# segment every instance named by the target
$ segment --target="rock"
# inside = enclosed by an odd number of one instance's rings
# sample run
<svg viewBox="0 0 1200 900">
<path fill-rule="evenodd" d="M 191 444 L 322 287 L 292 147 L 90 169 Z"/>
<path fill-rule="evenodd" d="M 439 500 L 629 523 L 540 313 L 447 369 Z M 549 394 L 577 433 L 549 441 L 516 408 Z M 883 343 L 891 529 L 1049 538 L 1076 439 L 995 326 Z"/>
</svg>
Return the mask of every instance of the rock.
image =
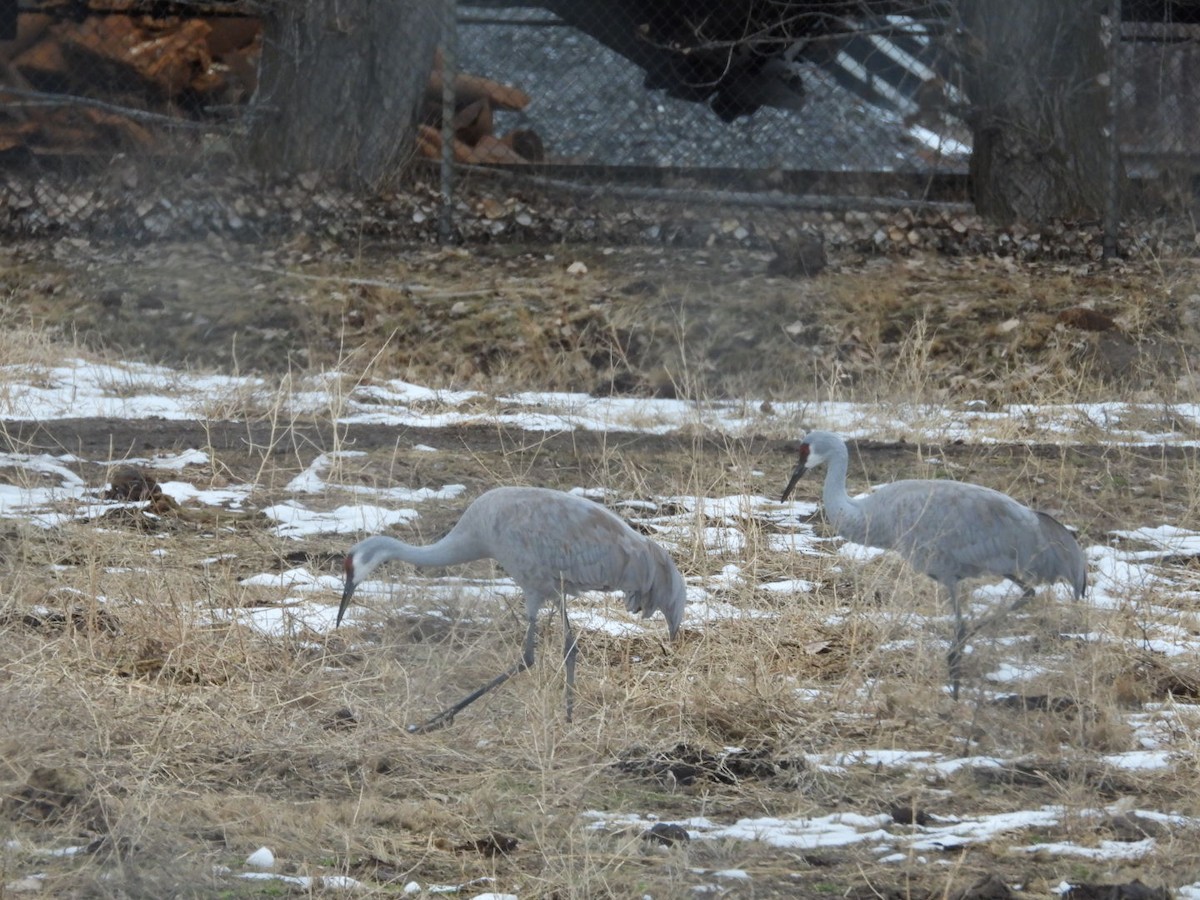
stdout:
<svg viewBox="0 0 1200 900">
<path fill-rule="evenodd" d="M 264 846 L 259 848 L 248 856 L 246 860 L 246 865 L 253 868 L 265 870 L 275 867 L 275 858 L 273 852 L 268 848 Z"/>
<path fill-rule="evenodd" d="M 350 708 L 346 707 L 342 707 L 333 714 L 329 721 L 325 723 L 324 728 L 331 730 L 350 730 L 356 728 L 359 724 L 356 716 Z"/>
<path fill-rule="evenodd" d="M 1116 322 L 1110 317 L 1096 310 L 1077 306 L 1062 310 L 1057 317 L 1058 322 L 1068 327 L 1086 331 L 1100 332 L 1113 330 L 1117 328 Z"/>
<path fill-rule="evenodd" d="M 43 767 L 34 768 L 23 786 L 16 789 L 4 799 L 4 811 L 11 817 L 36 822 L 54 822 L 64 817 L 68 812 L 78 807 L 88 789 L 87 779 L 82 772 L 64 767 Z"/>
<path fill-rule="evenodd" d="M 798 278 L 815 276 L 826 268 L 827 262 L 823 235 L 805 232 L 793 238 L 789 237 L 774 241 L 772 245 L 777 255 L 767 264 L 767 274 L 772 276 Z"/>
<path fill-rule="evenodd" d="M 896 824 L 926 826 L 931 820 L 928 813 L 908 802 L 903 802 L 893 805 L 888 812 Z"/>
<path fill-rule="evenodd" d="M 454 848 L 457 852 L 475 852 L 487 856 L 506 855 L 516 851 L 520 843 L 516 838 L 497 832 L 493 832 L 485 836 L 459 845 Z"/>
<path fill-rule="evenodd" d="M 134 465 L 119 465 L 110 475 L 110 486 L 103 496 L 105 500 L 134 501 L 153 500 L 160 495 L 161 491 L 155 479 Z"/>
<path fill-rule="evenodd" d="M 1135 878 L 1130 883 L 1116 884 L 1099 884 L 1083 883 L 1072 885 L 1063 896 L 1064 900 L 1171 900 L 1171 892 L 1164 887 L 1150 888 Z"/>
<path fill-rule="evenodd" d="M 950 894 L 951 900 L 1008 900 L 1014 895 L 1004 880 L 994 873 L 988 873 L 969 887 L 957 892 Z"/>
<path fill-rule="evenodd" d="M 668 846 L 672 846 L 678 843 L 685 843 L 690 840 L 690 836 L 686 829 L 679 825 L 671 823 L 658 823 L 642 834 L 642 838 L 648 841 L 655 842 Z"/>
</svg>

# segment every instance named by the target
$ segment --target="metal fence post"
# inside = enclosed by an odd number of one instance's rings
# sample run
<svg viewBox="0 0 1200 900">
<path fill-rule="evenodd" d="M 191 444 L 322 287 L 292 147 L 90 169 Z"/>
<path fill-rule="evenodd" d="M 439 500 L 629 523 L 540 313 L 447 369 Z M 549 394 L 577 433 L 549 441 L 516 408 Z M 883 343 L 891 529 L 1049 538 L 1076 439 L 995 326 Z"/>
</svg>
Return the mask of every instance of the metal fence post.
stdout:
<svg viewBox="0 0 1200 900">
<path fill-rule="evenodd" d="M 1109 0 L 1108 19 L 1108 76 L 1109 80 L 1107 138 L 1108 164 L 1106 206 L 1104 217 L 1103 259 L 1114 259 L 1118 254 L 1118 237 L 1121 208 L 1121 180 L 1120 145 L 1118 133 L 1119 103 L 1122 86 L 1120 73 L 1121 0 Z"/>
<path fill-rule="evenodd" d="M 444 15 L 442 45 L 442 108 L 440 180 L 441 206 L 439 218 L 439 240 L 443 245 L 452 242 L 454 228 L 453 215 L 454 149 L 454 120 L 456 103 L 455 80 L 458 67 L 457 62 L 458 45 L 457 34 L 457 0 L 443 0 Z"/>
</svg>

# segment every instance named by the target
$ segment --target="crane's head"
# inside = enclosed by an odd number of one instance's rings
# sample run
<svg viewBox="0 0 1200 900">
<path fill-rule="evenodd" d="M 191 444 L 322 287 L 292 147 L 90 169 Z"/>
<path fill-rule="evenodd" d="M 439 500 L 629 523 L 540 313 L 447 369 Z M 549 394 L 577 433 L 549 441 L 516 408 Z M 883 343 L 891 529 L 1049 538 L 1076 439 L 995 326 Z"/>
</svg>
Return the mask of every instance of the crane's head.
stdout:
<svg viewBox="0 0 1200 900">
<path fill-rule="evenodd" d="M 335 627 L 339 625 L 359 583 L 366 579 L 371 572 L 386 560 L 386 544 L 377 536 L 372 536 L 354 545 L 347 553 L 343 562 L 345 580 L 343 593 L 336 620 Z"/>
<path fill-rule="evenodd" d="M 358 581 L 355 572 L 355 554 L 353 549 L 345 556 L 343 564 L 345 575 L 345 583 L 342 598 L 336 618 L 335 627 L 339 626 L 356 588 Z"/>
<path fill-rule="evenodd" d="M 824 447 L 826 432 L 811 432 L 800 446 L 798 451 L 799 459 L 782 494 L 780 503 L 786 501 L 798 481 L 810 470 L 826 462 L 828 450 Z"/>
</svg>

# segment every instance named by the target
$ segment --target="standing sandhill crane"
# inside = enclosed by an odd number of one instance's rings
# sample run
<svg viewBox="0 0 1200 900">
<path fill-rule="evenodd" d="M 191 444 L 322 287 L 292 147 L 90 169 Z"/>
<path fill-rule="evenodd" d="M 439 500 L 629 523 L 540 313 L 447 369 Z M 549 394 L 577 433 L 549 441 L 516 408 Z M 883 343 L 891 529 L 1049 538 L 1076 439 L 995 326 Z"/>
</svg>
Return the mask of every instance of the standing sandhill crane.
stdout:
<svg viewBox="0 0 1200 900">
<path fill-rule="evenodd" d="M 987 575 L 1005 577 L 1023 589 L 1022 604 L 1034 595 L 1029 583 L 1052 583 L 1062 578 L 1070 584 L 1078 600 L 1086 591 L 1086 560 L 1077 540 L 1062 524 L 1048 514 L 1031 510 L 1003 493 L 974 484 L 937 480 L 902 480 L 882 486 L 863 498 L 850 499 L 845 487 L 849 456 L 844 440 L 831 432 L 811 431 L 799 447 L 799 460 L 780 499 L 785 502 L 799 479 L 813 467 L 828 464 L 822 496 L 824 511 L 837 533 L 848 541 L 899 552 L 916 569 L 947 588 L 956 620 L 956 633 L 948 656 L 954 696 L 958 697 L 959 665 L 966 636 L 958 594 L 958 581 Z"/>
<path fill-rule="evenodd" d="M 456 714 L 483 695 L 534 664 L 537 614 L 547 601 L 560 601 L 563 619 L 566 678 L 566 720 L 572 720 L 576 641 L 566 617 L 565 597 L 587 590 L 621 590 L 628 610 L 649 618 L 655 611 L 663 612 L 671 638 L 676 636 L 684 614 L 685 584 L 669 555 L 661 546 L 633 530 L 618 516 L 591 500 L 554 490 L 531 487 L 500 487 L 481 494 L 469 507 L 447 535 L 429 546 L 414 546 L 384 535 L 371 536 L 353 546 L 345 557 L 345 588 L 337 616 L 338 626 L 358 584 L 381 564 L 395 559 L 419 566 L 445 566 L 487 558 L 495 559 L 525 593 L 527 624 L 522 659 L 514 666 L 421 725 L 408 728 L 419 734 L 450 723 Z"/>
</svg>

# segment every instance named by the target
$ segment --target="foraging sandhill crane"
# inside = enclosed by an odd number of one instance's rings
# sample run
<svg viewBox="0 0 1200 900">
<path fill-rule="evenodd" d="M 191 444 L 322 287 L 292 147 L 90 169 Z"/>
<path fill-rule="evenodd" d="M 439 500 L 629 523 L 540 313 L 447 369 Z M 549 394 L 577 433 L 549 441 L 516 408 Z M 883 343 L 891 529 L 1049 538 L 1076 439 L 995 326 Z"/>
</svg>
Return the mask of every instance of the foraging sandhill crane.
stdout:
<svg viewBox="0 0 1200 900">
<path fill-rule="evenodd" d="M 664 615 L 671 638 L 675 637 L 682 621 L 686 597 L 684 583 L 670 556 L 660 545 L 633 530 L 621 518 L 593 501 L 560 491 L 531 487 L 501 487 L 485 492 L 472 503 L 447 535 L 429 546 L 414 546 L 384 535 L 371 536 L 353 546 L 345 557 L 345 587 L 336 622 L 340 623 L 358 584 L 380 565 L 393 559 L 419 566 L 445 566 L 487 558 L 496 560 L 525 594 L 527 625 L 522 658 L 517 664 L 423 724 L 409 727 L 410 732 L 422 733 L 450 723 L 459 711 L 535 662 L 537 612 L 549 601 L 557 601 L 562 609 L 566 679 L 566 720 L 572 718 L 576 641 L 566 616 L 565 597 L 587 590 L 618 590 L 624 592 L 627 611 L 647 617 L 658 611 Z"/>
<path fill-rule="evenodd" d="M 849 454 L 842 438 L 826 431 L 811 431 L 799 447 L 799 460 L 780 499 L 785 502 L 800 478 L 810 470 L 825 463 L 828 467 L 821 496 L 826 517 L 840 536 L 852 542 L 897 551 L 916 569 L 947 588 L 956 622 L 956 632 L 948 657 L 954 696 L 958 697 L 959 661 L 967 638 L 958 595 L 958 581 L 987 575 L 1005 577 L 1023 589 L 1022 604 L 1034 595 L 1029 583 L 1053 583 L 1061 578 L 1070 584 L 1077 600 L 1083 596 L 1087 586 L 1085 557 L 1076 539 L 1061 523 L 1046 513 L 1033 511 L 1005 494 L 974 484 L 941 480 L 903 480 L 881 486 L 862 498 L 850 499 L 845 488 Z"/>
</svg>

